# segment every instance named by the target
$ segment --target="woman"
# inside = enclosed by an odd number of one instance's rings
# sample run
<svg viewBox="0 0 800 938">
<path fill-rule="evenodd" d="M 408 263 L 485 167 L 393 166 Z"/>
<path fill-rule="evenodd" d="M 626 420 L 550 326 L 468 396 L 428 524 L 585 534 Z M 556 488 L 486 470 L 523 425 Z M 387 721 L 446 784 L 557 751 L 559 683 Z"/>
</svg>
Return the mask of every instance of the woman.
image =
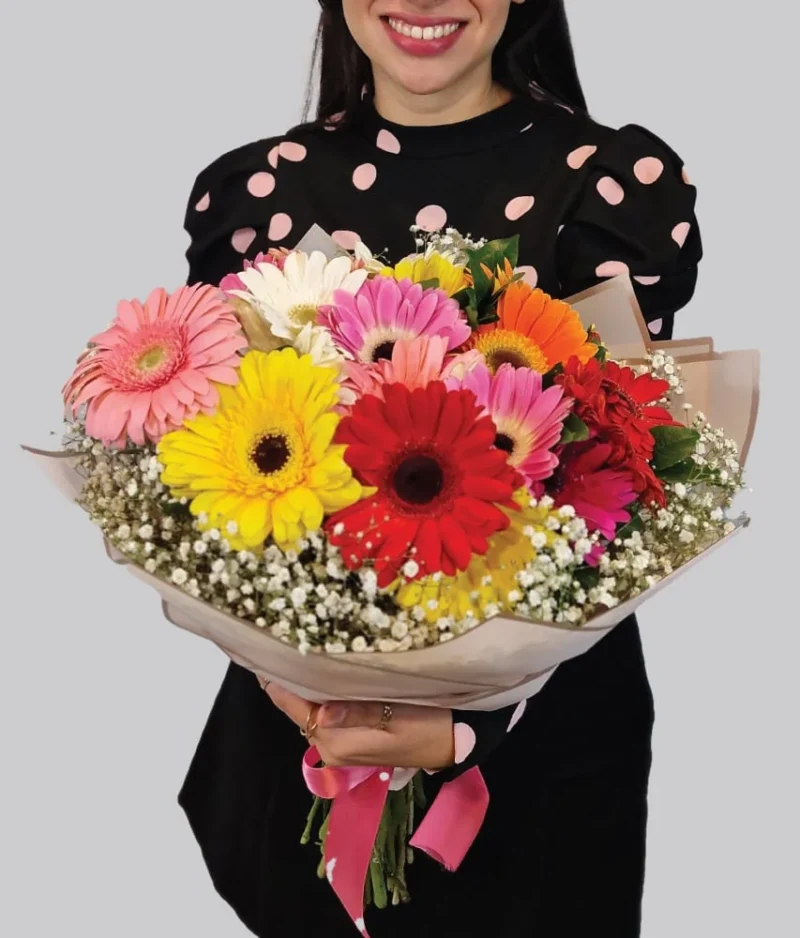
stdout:
<svg viewBox="0 0 800 938">
<path fill-rule="evenodd" d="M 475 236 L 501 237 L 519 233 L 526 277 L 553 295 L 568 296 L 621 271 L 630 271 L 652 335 L 670 336 L 674 313 L 692 296 L 702 247 L 694 216 L 695 193 L 675 152 L 638 125 L 612 131 L 587 116 L 561 0 L 322 0 L 319 119 L 280 138 L 252 143 L 221 156 L 198 176 L 188 204 L 190 282 L 218 282 L 260 251 L 295 243 L 314 222 L 349 247 L 359 239 L 395 260 L 414 249 L 408 226 L 451 226 Z M 180 796 L 217 888 L 255 935 L 350 937 L 354 929 L 326 882 L 315 879 L 315 850 L 298 844 L 309 803 L 298 769 L 306 744 L 299 731 L 316 722 L 315 741 L 327 762 L 419 766 L 433 771 L 430 788 L 479 763 L 493 797 L 486 825 L 455 876 L 422 855 L 411 870 L 412 903 L 371 915 L 370 931 L 377 938 L 404 935 L 563 938 L 592 934 L 631 938 L 639 934 L 653 709 L 636 622 L 631 618 L 582 658 L 566 663 L 525 709 L 479 714 L 396 707 L 386 729 L 379 728 L 383 704 L 314 708 L 272 684 L 263 691 L 253 674 L 231 664 Z"/>
</svg>

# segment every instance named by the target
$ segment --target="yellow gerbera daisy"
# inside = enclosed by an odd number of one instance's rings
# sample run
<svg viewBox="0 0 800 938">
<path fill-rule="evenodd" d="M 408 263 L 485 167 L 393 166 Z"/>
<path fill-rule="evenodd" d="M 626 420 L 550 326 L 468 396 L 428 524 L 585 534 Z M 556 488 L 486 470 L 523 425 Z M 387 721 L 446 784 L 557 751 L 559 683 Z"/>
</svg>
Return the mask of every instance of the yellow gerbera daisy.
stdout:
<svg viewBox="0 0 800 938">
<path fill-rule="evenodd" d="M 201 415 L 161 438 L 158 450 L 164 468 L 162 479 L 175 495 L 191 499 L 191 513 L 206 516 L 204 527 L 222 529 L 234 549 L 258 549 L 270 535 L 284 549 L 294 546 L 305 533 L 319 530 L 325 515 L 349 506 L 362 497 L 362 488 L 343 459 L 346 446 L 331 444 L 340 418 L 333 410 L 338 398 L 338 370 L 314 365 L 309 355 L 299 356 L 293 348 L 287 348 L 271 352 L 251 351 L 242 359 L 239 384 L 234 388 L 220 387 L 220 403 L 213 416 Z"/>
<path fill-rule="evenodd" d="M 556 536 L 546 525 L 548 518 L 558 512 L 554 509 L 531 505 L 531 496 L 522 488 L 513 495 L 520 511 L 505 510 L 510 519 L 510 527 L 492 536 L 486 556 L 475 555 L 466 570 L 454 577 L 428 577 L 400 586 L 396 595 L 397 600 L 404 609 L 419 606 L 424 610 L 427 621 L 435 622 L 443 616 L 461 620 L 469 616 L 483 618 L 488 605 L 498 605 L 502 610 L 509 607 L 509 593 L 520 589 L 516 575 L 537 556 L 532 540 L 533 533 L 542 533 L 551 546 Z"/>
<path fill-rule="evenodd" d="M 422 283 L 433 280 L 438 280 L 439 288 L 451 296 L 457 293 L 467 285 L 468 281 L 466 270 L 463 265 L 456 265 L 447 257 L 436 251 L 432 251 L 422 255 L 410 255 L 400 261 L 393 267 L 386 267 L 381 270 L 381 275 L 393 277 L 397 280 L 409 279 L 415 283 Z"/>
</svg>

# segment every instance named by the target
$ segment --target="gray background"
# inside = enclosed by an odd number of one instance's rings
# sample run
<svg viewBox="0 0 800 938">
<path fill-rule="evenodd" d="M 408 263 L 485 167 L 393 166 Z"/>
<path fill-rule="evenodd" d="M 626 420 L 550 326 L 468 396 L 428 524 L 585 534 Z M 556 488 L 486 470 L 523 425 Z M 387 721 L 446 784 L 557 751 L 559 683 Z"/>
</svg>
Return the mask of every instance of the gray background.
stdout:
<svg viewBox="0 0 800 938">
<path fill-rule="evenodd" d="M 75 932 L 87 938 L 193 935 L 199 938 L 233 938 L 247 933 L 209 884 L 201 857 L 175 798 L 227 663 L 216 649 L 162 621 L 156 596 L 106 560 L 96 532 L 27 464 L 16 443 L 47 443 L 46 432 L 59 429 L 59 390 L 83 341 L 111 318 L 118 299 L 180 285 L 185 277 L 183 211 L 195 174 L 223 150 L 285 129 L 297 119 L 317 5 L 309 0 L 268 0 L 21 3 L 2 4 L 3 133 L 0 217 L 3 260 L 3 596 L 1 671 L 0 933 L 18 938 Z M 791 33 L 779 0 L 763 0 L 746 14 L 715 0 L 573 0 L 569 4 L 582 76 L 596 117 L 609 124 L 643 123 L 681 152 L 700 193 L 698 210 L 707 249 L 696 297 L 678 318 L 677 336 L 713 334 L 719 348 L 759 346 L 764 352 L 762 416 L 749 467 L 753 492 L 742 503 L 757 518 L 751 530 L 647 606 L 641 620 L 657 710 L 644 938 L 797 935 L 796 721 L 797 575 L 796 413 L 780 396 L 797 395 L 797 149 L 790 139 L 797 75 L 788 75 Z M 576 893 L 586 871 L 576 856 Z"/>
</svg>

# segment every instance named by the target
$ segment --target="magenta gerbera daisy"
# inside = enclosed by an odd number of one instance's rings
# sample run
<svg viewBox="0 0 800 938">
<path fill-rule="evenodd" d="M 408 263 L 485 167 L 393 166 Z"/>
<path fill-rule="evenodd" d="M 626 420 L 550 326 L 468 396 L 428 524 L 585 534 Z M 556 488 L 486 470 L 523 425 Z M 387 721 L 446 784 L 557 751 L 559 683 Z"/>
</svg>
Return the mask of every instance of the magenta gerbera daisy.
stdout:
<svg viewBox="0 0 800 938">
<path fill-rule="evenodd" d="M 170 295 L 162 289 L 153 290 L 143 305 L 137 300 L 119 302 L 116 318 L 108 329 L 94 337 L 63 390 L 64 401 L 73 416 L 82 405 L 87 404 L 85 423 L 87 435 L 109 445 L 124 445 L 128 438 L 137 445 L 159 441 L 164 434 L 200 413 L 212 413 L 219 399 L 215 383 L 233 385 L 238 382 L 239 351 L 248 346 L 234 312 L 217 288 L 201 284 L 181 288 Z"/>
<path fill-rule="evenodd" d="M 484 365 L 467 372 L 461 379 L 447 379 L 447 387 L 464 387 L 473 392 L 484 411 L 491 416 L 497 429 L 495 445 L 508 453 L 508 462 L 522 474 L 527 485 L 548 478 L 558 464 L 558 458 L 553 449 L 561 439 L 564 421 L 572 406 L 572 400 L 564 397 L 562 388 L 555 386 L 543 391 L 542 376 L 534 370 L 503 364 L 494 375 Z"/>
<path fill-rule="evenodd" d="M 426 289 L 408 279 L 399 281 L 386 277 L 376 277 L 365 282 L 355 295 L 342 291 L 336 291 L 333 304 L 321 308 L 319 321 L 330 331 L 336 344 L 358 361 L 371 362 L 391 358 L 395 342 L 425 336 L 440 336 L 446 338 L 448 351 L 460 346 L 471 334 L 471 330 L 462 313 L 458 303 L 440 289 Z"/>
<path fill-rule="evenodd" d="M 640 498 L 635 490 L 635 480 L 632 471 L 608 465 L 614 450 L 610 444 L 591 440 L 568 445 L 561 454 L 561 463 L 552 481 L 547 487 L 557 506 L 570 504 L 579 516 L 585 519 L 589 531 L 598 531 L 609 540 L 615 536 L 617 525 L 627 523 L 630 519 L 630 514 L 626 509 Z"/>
</svg>

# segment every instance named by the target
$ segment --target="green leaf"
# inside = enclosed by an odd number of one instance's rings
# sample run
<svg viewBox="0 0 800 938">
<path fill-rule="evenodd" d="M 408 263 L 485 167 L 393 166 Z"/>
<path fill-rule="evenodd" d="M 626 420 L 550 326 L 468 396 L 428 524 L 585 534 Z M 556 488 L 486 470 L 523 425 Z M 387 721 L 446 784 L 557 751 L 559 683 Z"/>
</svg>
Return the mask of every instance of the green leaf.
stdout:
<svg viewBox="0 0 800 938">
<path fill-rule="evenodd" d="M 474 305 L 470 304 L 463 309 L 468 323 L 473 330 L 477 329 L 479 325 L 479 315 L 477 310 Z"/>
<path fill-rule="evenodd" d="M 663 469 L 657 470 L 658 477 L 663 481 L 671 483 L 686 482 L 695 474 L 697 467 L 693 459 L 687 458 Z"/>
<path fill-rule="evenodd" d="M 513 269 L 517 266 L 519 258 L 519 234 L 505 239 L 497 239 L 487 242 L 483 247 L 472 253 L 476 256 L 493 271 L 504 268 L 506 258 Z"/>
<path fill-rule="evenodd" d="M 469 266 L 473 282 L 472 291 L 474 298 L 476 307 L 479 307 L 492 295 L 493 279 L 488 278 L 482 267 L 480 260 L 474 257 L 470 257 Z"/>
<path fill-rule="evenodd" d="M 577 569 L 574 573 L 574 577 L 586 591 L 598 586 L 600 579 L 600 572 L 598 568 L 589 566 L 584 566 Z"/>
<path fill-rule="evenodd" d="M 615 538 L 625 539 L 635 532 L 640 532 L 644 530 L 644 523 L 638 514 L 633 514 L 630 521 L 616 531 Z"/>
<path fill-rule="evenodd" d="M 583 441 L 589 438 L 589 431 L 587 425 L 579 418 L 574 413 L 570 413 L 564 421 L 560 443 L 565 444 Z"/>
<path fill-rule="evenodd" d="M 563 364 L 558 363 L 542 376 L 543 389 L 546 390 L 555 384 L 555 379 L 559 374 L 563 373 Z"/>
<path fill-rule="evenodd" d="M 659 426 L 652 428 L 651 433 L 655 440 L 655 448 L 652 463 L 654 468 L 657 472 L 671 467 L 689 457 L 695 450 L 700 437 L 698 432 L 690 428 L 682 426 Z"/>
<path fill-rule="evenodd" d="M 431 278 L 431 279 L 420 282 L 420 286 L 425 290 L 439 288 L 440 282 L 438 278 Z"/>
</svg>

